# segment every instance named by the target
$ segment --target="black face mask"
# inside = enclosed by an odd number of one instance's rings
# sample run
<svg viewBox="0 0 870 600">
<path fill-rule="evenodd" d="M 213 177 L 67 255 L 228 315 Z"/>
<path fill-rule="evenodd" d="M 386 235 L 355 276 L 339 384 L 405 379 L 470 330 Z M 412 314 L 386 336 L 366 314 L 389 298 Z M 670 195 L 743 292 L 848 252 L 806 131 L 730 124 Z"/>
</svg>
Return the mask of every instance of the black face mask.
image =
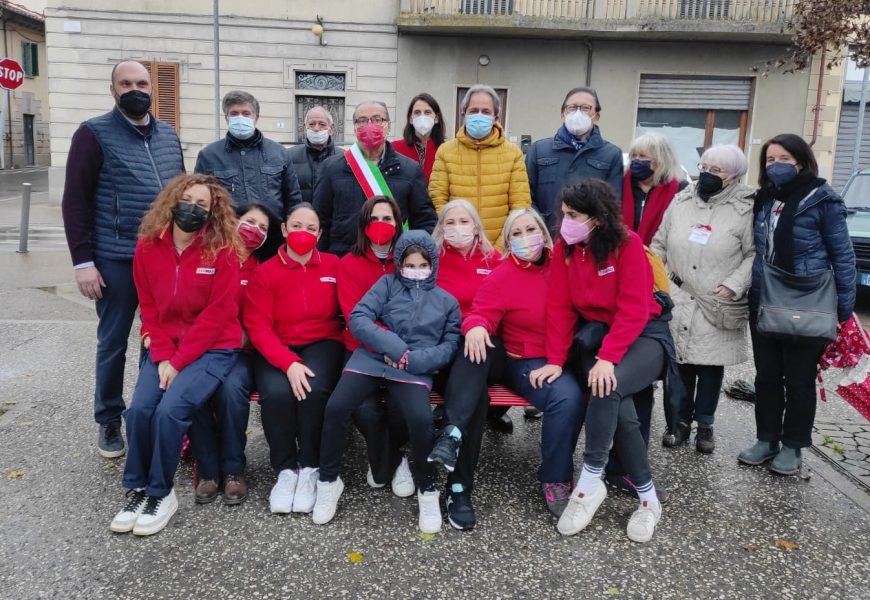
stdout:
<svg viewBox="0 0 870 600">
<path fill-rule="evenodd" d="M 191 203 L 181 202 L 172 209 L 172 213 L 175 224 L 185 233 L 192 233 L 198 231 L 205 223 L 209 215 L 209 211 L 198 205 Z"/>
<path fill-rule="evenodd" d="M 150 95 L 139 90 L 131 90 L 116 98 L 116 101 L 120 109 L 130 118 L 137 119 L 144 117 L 148 113 L 152 100 Z"/>
<path fill-rule="evenodd" d="M 702 172 L 699 176 L 696 187 L 698 195 L 702 200 L 706 201 L 710 198 L 718 193 L 725 186 L 722 178 L 707 172 Z"/>
</svg>

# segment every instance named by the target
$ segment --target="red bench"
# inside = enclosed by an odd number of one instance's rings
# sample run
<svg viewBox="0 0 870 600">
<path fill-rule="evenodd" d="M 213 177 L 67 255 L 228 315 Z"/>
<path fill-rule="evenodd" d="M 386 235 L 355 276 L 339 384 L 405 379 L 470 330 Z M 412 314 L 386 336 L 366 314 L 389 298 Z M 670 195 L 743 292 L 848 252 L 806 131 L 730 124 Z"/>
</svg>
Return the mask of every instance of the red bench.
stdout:
<svg viewBox="0 0 870 600">
<path fill-rule="evenodd" d="M 508 407 L 517 406 L 531 406 L 529 402 L 524 398 L 503 385 L 493 385 L 488 388 L 488 392 L 490 399 L 490 406 L 504 406 Z M 430 400 L 432 404 L 440 405 L 444 403 L 444 398 L 433 390 L 430 395 Z"/>
</svg>

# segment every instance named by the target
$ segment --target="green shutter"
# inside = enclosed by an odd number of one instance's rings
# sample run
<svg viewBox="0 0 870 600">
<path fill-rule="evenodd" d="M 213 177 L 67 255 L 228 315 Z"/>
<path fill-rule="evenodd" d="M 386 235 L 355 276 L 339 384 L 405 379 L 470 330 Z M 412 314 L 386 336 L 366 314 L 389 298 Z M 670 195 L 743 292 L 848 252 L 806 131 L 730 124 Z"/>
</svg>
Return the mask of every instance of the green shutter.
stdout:
<svg viewBox="0 0 870 600">
<path fill-rule="evenodd" d="M 27 77 L 33 77 L 38 76 L 38 44 L 29 42 L 21 41 L 22 67 Z"/>
<path fill-rule="evenodd" d="M 39 45 L 36 43 L 30 43 L 31 57 L 31 73 L 34 77 L 39 75 L 38 54 Z"/>
</svg>

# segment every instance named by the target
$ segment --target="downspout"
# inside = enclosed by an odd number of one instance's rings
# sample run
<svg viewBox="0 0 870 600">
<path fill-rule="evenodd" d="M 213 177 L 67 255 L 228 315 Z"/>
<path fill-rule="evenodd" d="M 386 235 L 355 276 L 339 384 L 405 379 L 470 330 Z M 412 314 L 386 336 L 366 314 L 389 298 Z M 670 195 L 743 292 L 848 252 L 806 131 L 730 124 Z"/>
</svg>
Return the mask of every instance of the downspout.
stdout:
<svg viewBox="0 0 870 600">
<path fill-rule="evenodd" d="M 816 102 L 813 111 L 814 111 L 813 126 L 811 140 L 809 144 L 812 148 L 817 141 L 821 107 L 823 79 L 825 71 L 826 49 L 823 47 L 820 58 L 820 69 L 817 90 Z"/>
<path fill-rule="evenodd" d="M 586 40 L 587 55 L 586 66 L 586 78 L 585 83 L 586 87 L 591 87 L 591 76 L 592 60 L 593 46 L 591 41 L 588 37 Z"/>
</svg>

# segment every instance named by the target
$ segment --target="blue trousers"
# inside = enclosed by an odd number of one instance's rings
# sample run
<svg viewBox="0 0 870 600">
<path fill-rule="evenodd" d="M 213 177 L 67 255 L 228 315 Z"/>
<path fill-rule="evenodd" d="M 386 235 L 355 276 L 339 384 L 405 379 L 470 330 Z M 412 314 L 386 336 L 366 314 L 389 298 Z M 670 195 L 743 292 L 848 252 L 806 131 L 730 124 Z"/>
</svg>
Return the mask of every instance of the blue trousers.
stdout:
<svg viewBox="0 0 870 600">
<path fill-rule="evenodd" d="M 94 417 L 96 422 L 103 425 L 112 423 L 120 424 L 125 405 L 122 395 L 128 340 L 138 304 L 138 297 L 133 278 L 132 261 L 96 259 L 95 264 L 106 284 L 102 291 L 103 297 L 96 301 L 96 310 L 98 317 L 96 363 L 96 377 L 94 399 Z"/>
<path fill-rule="evenodd" d="M 196 459 L 200 478 L 216 480 L 223 474 L 243 474 L 246 464 L 245 449 L 247 438 L 246 432 L 249 418 L 252 377 L 251 372 L 251 357 L 246 353 L 239 353 L 237 360 L 224 381 L 213 396 L 194 414 L 189 434 L 193 453 Z"/>
<path fill-rule="evenodd" d="M 694 419 L 700 424 L 713 425 L 724 376 L 724 366 L 680 364 L 678 368 L 686 390 L 679 412 L 680 421 L 690 425 Z"/>
<path fill-rule="evenodd" d="M 543 413 L 541 441 L 541 455 L 542 461 L 538 471 L 539 480 L 543 483 L 567 482 L 573 484 L 573 457 L 581 427 L 585 418 L 586 406 L 581 388 L 574 375 L 566 371 L 552 383 L 545 383 L 542 388 L 534 388 L 529 381 L 529 373 L 547 363 L 545 358 L 523 359 L 507 358 L 507 384 L 518 394 L 522 396 Z"/>
<path fill-rule="evenodd" d="M 226 377 L 236 360 L 238 352 L 234 350 L 218 350 L 207 352 L 197 360 L 183 369 L 165 391 L 159 388 L 158 366 L 153 362 L 149 351 L 144 354 L 131 404 L 125 413 L 128 449 L 122 485 L 128 488 L 145 488 L 146 494 L 158 497 L 165 497 L 172 489 L 184 435 L 190 428 L 193 416 L 211 397 Z"/>
</svg>

